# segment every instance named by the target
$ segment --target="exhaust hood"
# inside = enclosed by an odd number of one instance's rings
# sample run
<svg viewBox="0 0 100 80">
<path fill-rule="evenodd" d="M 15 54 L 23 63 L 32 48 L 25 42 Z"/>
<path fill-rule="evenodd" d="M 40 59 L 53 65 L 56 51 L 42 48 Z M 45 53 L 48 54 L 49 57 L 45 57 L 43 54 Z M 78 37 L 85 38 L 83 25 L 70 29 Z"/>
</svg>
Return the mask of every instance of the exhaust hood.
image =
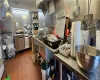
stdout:
<svg viewBox="0 0 100 80">
<path fill-rule="evenodd" d="M 42 10 L 44 14 L 48 11 L 49 11 L 49 4 L 53 1 L 51 0 L 37 0 L 36 2 L 37 8 Z"/>
</svg>

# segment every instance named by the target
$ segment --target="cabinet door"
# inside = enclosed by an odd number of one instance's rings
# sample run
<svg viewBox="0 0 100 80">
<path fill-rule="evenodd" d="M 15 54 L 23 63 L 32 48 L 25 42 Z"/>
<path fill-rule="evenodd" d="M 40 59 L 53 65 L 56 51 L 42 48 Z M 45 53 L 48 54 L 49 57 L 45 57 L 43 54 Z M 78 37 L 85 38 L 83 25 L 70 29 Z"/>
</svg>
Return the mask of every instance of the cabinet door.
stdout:
<svg viewBox="0 0 100 80">
<path fill-rule="evenodd" d="M 25 40 L 23 36 L 15 36 L 15 47 L 16 51 L 24 50 L 25 48 Z"/>
<path fill-rule="evenodd" d="M 19 37 L 18 43 L 19 45 L 19 50 L 24 50 L 25 48 L 25 41 L 24 37 Z"/>
<path fill-rule="evenodd" d="M 29 38 L 30 37 L 25 37 L 25 49 L 26 49 L 30 47 Z"/>
</svg>

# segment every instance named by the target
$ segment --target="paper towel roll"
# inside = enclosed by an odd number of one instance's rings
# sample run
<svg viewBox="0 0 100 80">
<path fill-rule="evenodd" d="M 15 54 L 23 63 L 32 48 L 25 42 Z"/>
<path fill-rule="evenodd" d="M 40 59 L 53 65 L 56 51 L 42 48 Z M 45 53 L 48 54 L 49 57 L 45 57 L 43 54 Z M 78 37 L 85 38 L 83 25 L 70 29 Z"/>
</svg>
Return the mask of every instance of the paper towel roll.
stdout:
<svg viewBox="0 0 100 80">
<path fill-rule="evenodd" d="M 74 38 L 74 41 L 75 45 L 80 45 L 81 44 L 80 40 L 81 36 L 81 21 L 75 21 L 77 22 L 73 22 L 72 25 L 72 36 L 75 36 L 71 38 Z"/>
<path fill-rule="evenodd" d="M 76 45 L 80 45 L 81 41 L 80 43 L 80 38 L 81 34 L 80 36 L 81 30 L 81 21 L 75 21 L 77 22 L 73 22 L 72 25 L 71 38 L 71 56 L 74 57 L 75 57 L 76 53 L 75 55 L 75 47 Z"/>
</svg>

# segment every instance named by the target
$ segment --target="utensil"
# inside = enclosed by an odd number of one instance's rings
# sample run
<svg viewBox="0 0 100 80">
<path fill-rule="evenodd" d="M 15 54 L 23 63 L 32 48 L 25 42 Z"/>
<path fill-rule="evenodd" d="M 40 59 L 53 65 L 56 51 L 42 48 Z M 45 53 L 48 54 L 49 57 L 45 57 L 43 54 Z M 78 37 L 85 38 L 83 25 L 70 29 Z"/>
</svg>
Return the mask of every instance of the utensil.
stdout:
<svg viewBox="0 0 100 80">
<path fill-rule="evenodd" d="M 76 0 L 76 3 L 75 4 L 73 13 L 74 17 L 77 17 L 80 13 L 80 8 L 78 0 Z"/>
<path fill-rule="evenodd" d="M 92 25 L 93 18 L 93 14 L 90 14 L 89 12 L 90 12 L 91 0 L 90 1 L 88 0 L 88 10 L 88 15 L 85 15 L 84 18 L 84 23 L 85 21 L 84 25 L 90 27 L 91 23 Z"/>
<path fill-rule="evenodd" d="M 96 30 L 100 30 L 100 20 L 97 20 L 95 24 Z"/>
<path fill-rule="evenodd" d="M 92 24 L 93 18 L 93 14 L 89 14 L 84 16 L 84 21 L 86 22 L 87 26 L 90 26 Z"/>
</svg>

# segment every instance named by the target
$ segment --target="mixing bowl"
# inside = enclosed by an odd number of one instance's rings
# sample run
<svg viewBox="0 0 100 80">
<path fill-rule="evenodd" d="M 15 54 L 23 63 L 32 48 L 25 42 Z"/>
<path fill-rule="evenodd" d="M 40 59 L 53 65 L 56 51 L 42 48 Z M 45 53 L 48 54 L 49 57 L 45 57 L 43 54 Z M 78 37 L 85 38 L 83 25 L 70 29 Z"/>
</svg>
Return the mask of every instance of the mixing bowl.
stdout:
<svg viewBox="0 0 100 80">
<path fill-rule="evenodd" d="M 84 54 L 84 47 L 82 46 L 81 45 L 80 50 L 76 50 L 76 56 L 77 62 L 80 68 L 85 71 L 88 72 L 94 72 L 98 66 L 99 64 L 100 57 L 98 56 L 94 56 L 92 55 L 96 54 L 96 49 L 94 47 L 88 46 L 84 46 L 86 47 L 85 52 Z M 90 56 L 90 54 L 91 54 L 91 55 Z"/>
</svg>

